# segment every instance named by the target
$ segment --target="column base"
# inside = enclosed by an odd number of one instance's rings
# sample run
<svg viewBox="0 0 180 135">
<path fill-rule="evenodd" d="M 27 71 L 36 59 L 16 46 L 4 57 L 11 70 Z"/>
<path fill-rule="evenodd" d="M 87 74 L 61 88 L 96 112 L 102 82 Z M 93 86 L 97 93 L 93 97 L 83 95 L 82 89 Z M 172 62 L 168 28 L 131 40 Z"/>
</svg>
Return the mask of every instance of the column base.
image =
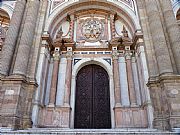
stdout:
<svg viewBox="0 0 180 135">
<path fill-rule="evenodd" d="M 50 108 L 54 108 L 56 106 L 52 103 L 48 103 L 50 104 L 46 107 Z"/>
<path fill-rule="evenodd" d="M 139 106 L 135 103 L 133 103 L 129 106 L 133 107 L 137 107 Z"/>
</svg>

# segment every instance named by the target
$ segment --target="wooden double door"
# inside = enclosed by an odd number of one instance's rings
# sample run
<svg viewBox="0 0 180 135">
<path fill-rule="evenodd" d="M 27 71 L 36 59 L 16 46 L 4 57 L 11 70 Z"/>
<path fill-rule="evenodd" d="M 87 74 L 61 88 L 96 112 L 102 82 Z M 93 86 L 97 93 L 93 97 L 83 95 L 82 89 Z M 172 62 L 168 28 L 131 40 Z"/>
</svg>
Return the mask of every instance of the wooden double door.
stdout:
<svg viewBox="0 0 180 135">
<path fill-rule="evenodd" d="M 95 65 L 87 65 L 80 70 L 77 75 L 76 82 L 76 92 L 75 109 L 75 113 L 74 128 L 91 129 L 100 129 L 111 128 L 111 122 L 110 103 L 110 99 L 109 82 L 109 78 L 107 72 L 101 66 Z"/>
</svg>

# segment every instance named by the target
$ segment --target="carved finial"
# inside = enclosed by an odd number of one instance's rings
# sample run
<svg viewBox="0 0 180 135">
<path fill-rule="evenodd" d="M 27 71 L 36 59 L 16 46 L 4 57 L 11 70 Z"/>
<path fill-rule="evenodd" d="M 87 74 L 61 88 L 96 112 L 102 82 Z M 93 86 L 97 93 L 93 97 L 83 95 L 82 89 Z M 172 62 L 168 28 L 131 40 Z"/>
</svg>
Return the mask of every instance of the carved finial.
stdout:
<svg viewBox="0 0 180 135">
<path fill-rule="evenodd" d="M 123 24 L 123 31 L 122 32 L 124 37 L 128 37 L 128 32 Z"/>
</svg>

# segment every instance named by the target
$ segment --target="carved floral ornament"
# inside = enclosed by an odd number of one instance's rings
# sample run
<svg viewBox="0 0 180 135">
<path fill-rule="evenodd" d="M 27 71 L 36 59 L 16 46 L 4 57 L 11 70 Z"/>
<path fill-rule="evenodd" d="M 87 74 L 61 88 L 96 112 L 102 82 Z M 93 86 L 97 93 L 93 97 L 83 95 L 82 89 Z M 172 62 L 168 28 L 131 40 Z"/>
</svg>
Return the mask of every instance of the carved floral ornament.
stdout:
<svg viewBox="0 0 180 135">
<path fill-rule="evenodd" d="M 103 25 L 99 19 L 92 18 L 90 19 L 86 19 L 82 25 L 82 33 L 85 38 L 88 42 L 95 42 L 99 40 L 104 29 Z"/>
</svg>

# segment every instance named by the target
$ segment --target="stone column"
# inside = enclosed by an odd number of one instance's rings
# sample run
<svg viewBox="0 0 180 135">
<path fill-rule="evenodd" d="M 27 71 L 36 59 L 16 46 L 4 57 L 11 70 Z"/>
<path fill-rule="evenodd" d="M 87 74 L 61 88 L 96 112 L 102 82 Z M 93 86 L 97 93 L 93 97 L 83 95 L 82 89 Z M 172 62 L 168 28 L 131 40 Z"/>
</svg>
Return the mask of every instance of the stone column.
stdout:
<svg viewBox="0 0 180 135">
<path fill-rule="evenodd" d="M 67 61 L 66 72 L 65 87 L 65 94 L 64 101 L 64 105 L 69 107 L 70 105 L 70 99 L 71 85 L 71 81 L 72 77 L 71 79 L 72 75 L 72 48 L 71 47 L 67 47 L 67 55 L 66 53 Z"/>
<path fill-rule="evenodd" d="M 53 107 L 54 107 L 56 99 L 57 84 L 58 78 L 59 64 L 60 58 L 59 47 L 57 50 L 55 47 L 55 51 L 53 55 L 54 60 L 53 63 L 53 67 L 52 78 L 51 83 L 50 94 L 49 105 Z"/>
<path fill-rule="evenodd" d="M 25 77 L 26 73 L 29 60 L 30 53 L 31 47 L 32 46 L 35 32 L 37 17 L 39 9 L 40 3 L 40 1 L 38 0 L 29 0 L 27 4 L 27 12 L 22 33 L 20 41 L 16 59 L 13 71 L 13 74 L 17 74 L 24 75 Z"/>
<path fill-rule="evenodd" d="M 172 9 L 172 5 L 170 0 L 166 0 L 166 2 L 163 1 L 165 0 L 160 0 L 161 5 L 162 9 L 165 22 L 165 23 L 167 30 L 170 41 L 170 42 L 172 49 L 174 57 L 174 58 L 179 75 L 180 73 L 180 46 L 179 48 L 180 40 L 180 30 L 178 24 L 176 22 L 176 18 L 175 20 L 174 14 Z"/>
<path fill-rule="evenodd" d="M 156 0 L 145 0 L 145 3 L 147 14 L 149 21 L 150 30 L 152 37 L 152 39 L 154 47 L 156 57 L 158 65 L 159 71 L 160 74 L 165 73 L 172 73 L 173 71 L 172 65 L 168 49 L 164 33 L 163 28 L 161 21 L 161 17 L 160 19 L 158 8 L 157 5 Z"/>
<path fill-rule="evenodd" d="M 132 59 L 132 67 L 133 75 L 134 85 L 136 96 L 137 105 L 139 105 L 140 107 L 141 103 L 141 97 L 140 92 L 141 90 L 139 85 L 139 81 L 140 79 L 138 75 L 137 64 L 137 60 L 135 56 L 133 56 Z"/>
<path fill-rule="evenodd" d="M 30 78 L 34 78 L 34 77 L 36 73 L 37 65 L 39 56 L 39 52 L 41 48 L 41 42 L 46 45 L 50 44 L 48 42 L 48 41 L 50 38 L 48 34 L 44 32 L 42 36 L 42 33 L 44 29 L 44 24 L 47 22 L 45 22 L 47 9 L 48 5 L 48 1 L 43 0 L 40 4 L 40 9 L 39 13 L 38 20 L 37 20 L 39 23 L 36 29 L 36 34 L 34 35 L 36 38 L 35 42 L 33 43 L 32 52 L 33 52 L 31 60 L 29 63 L 32 63 L 28 65 L 29 73 L 28 71 Z"/>
<path fill-rule="evenodd" d="M 121 106 L 121 99 L 120 96 L 121 98 L 120 87 L 120 82 L 119 71 L 118 56 L 117 50 L 113 50 L 112 59 L 113 57 L 113 72 L 114 82 L 115 96 L 115 106 Z"/>
<path fill-rule="evenodd" d="M 43 99 L 45 98 L 43 98 L 45 94 L 45 87 L 46 89 L 45 85 L 47 85 L 47 74 L 49 66 L 48 67 L 49 52 L 48 48 L 44 47 L 42 47 L 40 51 L 40 53 L 38 65 L 36 77 L 38 85 L 38 87 L 35 93 L 33 101 L 32 116 L 33 125 L 34 127 L 38 126 L 37 124 L 38 121 L 39 109 L 42 104 L 44 104 Z"/>
<path fill-rule="evenodd" d="M 147 108 L 148 120 L 148 127 L 151 128 L 153 127 L 153 112 L 152 103 L 151 101 L 149 88 L 147 86 L 148 81 L 149 77 L 149 74 L 147 64 L 145 52 L 144 46 L 144 42 L 139 40 L 137 43 L 139 56 L 138 55 L 139 59 L 139 65 L 140 71 L 139 71 L 141 75 L 141 88 L 142 96 L 144 97 L 143 100 L 144 98 L 142 105 Z M 153 100 L 155 100 L 154 98 Z"/>
<path fill-rule="evenodd" d="M 129 94 L 131 106 L 137 105 L 136 99 L 136 95 L 134 85 L 133 74 L 132 70 L 131 55 L 132 55 L 129 51 L 127 52 L 126 53 L 126 67 L 127 71 L 128 85 Z"/>
<path fill-rule="evenodd" d="M 121 100 L 122 106 L 124 106 L 128 107 L 130 104 L 129 97 L 128 88 L 127 75 L 126 66 L 124 54 L 125 53 L 121 54 L 120 53 L 119 60 L 119 69 L 120 75 L 119 73 L 120 78 L 120 82 L 121 96 Z"/>
<path fill-rule="evenodd" d="M 2 49 L 2 56 L 0 70 L 0 74 L 4 75 L 8 75 L 8 73 L 10 69 L 13 56 L 16 45 L 16 42 L 18 37 L 19 31 L 21 24 L 24 13 L 26 2 L 26 0 L 20 0 L 22 1 L 17 1 L 15 7 L 14 12 L 13 10 L 13 15 L 11 19 L 9 28 L 7 32 L 7 36 L 6 36 L 4 45 Z"/>
</svg>

